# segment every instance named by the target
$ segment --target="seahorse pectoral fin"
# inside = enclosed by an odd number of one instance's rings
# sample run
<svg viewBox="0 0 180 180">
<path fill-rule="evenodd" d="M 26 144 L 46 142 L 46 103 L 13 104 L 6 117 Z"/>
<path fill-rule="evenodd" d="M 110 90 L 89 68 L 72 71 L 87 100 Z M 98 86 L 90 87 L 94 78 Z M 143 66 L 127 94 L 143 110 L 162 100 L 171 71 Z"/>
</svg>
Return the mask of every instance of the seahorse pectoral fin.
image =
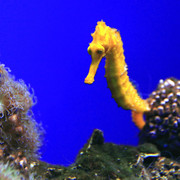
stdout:
<svg viewBox="0 0 180 180">
<path fill-rule="evenodd" d="M 87 76 L 88 77 L 86 77 L 84 82 L 87 84 L 92 84 L 94 81 L 94 77 L 96 73 L 97 69 L 102 58 L 94 59 L 93 57 L 92 60 L 89 70 L 89 72 Z"/>
</svg>

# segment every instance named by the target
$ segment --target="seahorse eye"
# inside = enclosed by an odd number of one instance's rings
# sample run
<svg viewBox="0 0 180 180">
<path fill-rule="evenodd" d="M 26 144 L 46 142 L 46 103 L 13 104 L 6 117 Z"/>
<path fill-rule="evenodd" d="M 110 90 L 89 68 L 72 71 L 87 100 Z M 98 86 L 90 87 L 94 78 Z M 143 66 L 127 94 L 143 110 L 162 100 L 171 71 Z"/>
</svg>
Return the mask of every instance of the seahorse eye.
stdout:
<svg viewBox="0 0 180 180">
<path fill-rule="evenodd" d="M 104 52 L 101 50 L 97 50 L 97 52 L 96 50 L 97 54 L 102 54 Z"/>
<path fill-rule="evenodd" d="M 88 48 L 88 52 L 91 56 L 92 52 L 91 49 Z"/>
</svg>

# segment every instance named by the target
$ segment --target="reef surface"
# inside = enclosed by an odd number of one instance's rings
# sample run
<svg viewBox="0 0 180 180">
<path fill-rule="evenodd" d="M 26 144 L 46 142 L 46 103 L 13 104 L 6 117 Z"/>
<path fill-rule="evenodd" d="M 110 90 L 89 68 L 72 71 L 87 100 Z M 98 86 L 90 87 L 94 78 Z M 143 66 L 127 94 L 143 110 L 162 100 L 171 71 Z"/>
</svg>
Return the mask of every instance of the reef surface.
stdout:
<svg viewBox="0 0 180 180">
<path fill-rule="evenodd" d="M 30 167 L 28 171 L 26 171 L 26 175 L 18 170 L 17 171 L 17 166 L 13 167 L 5 165 L 0 166 L 2 167 L 0 177 L 6 176 L 7 172 L 11 172 L 13 178 L 8 178 L 14 180 L 16 176 L 18 180 L 21 175 L 21 179 L 42 179 L 73 180 L 109 180 L 113 179 L 120 180 L 137 180 L 144 179 L 142 180 L 159 179 L 180 179 L 180 165 L 178 162 L 160 155 L 160 152 L 155 145 L 148 143 L 143 144 L 136 147 L 130 146 L 119 145 L 111 143 L 105 143 L 104 141 L 103 132 L 97 129 L 96 128 L 88 141 L 80 151 L 74 163 L 68 167 L 58 166 L 53 165 L 37 160 L 35 160 L 30 163 Z"/>
</svg>

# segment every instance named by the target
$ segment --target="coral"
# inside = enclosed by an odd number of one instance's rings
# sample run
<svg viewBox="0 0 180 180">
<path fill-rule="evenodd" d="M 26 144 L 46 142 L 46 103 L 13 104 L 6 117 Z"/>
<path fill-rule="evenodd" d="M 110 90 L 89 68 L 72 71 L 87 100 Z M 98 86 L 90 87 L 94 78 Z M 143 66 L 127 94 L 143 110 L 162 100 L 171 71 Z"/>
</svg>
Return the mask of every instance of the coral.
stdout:
<svg viewBox="0 0 180 180">
<path fill-rule="evenodd" d="M 30 93 L 28 88 L 22 80 L 16 81 L 14 77 L 9 74 L 10 70 L 2 64 L 0 66 L 0 160 L 12 164 L 21 170 L 25 172 L 29 167 L 30 162 L 34 159 L 38 157 L 38 150 L 41 144 L 40 136 L 41 132 L 38 125 L 33 118 L 33 114 L 31 110 L 33 103 L 33 94 Z"/>
<path fill-rule="evenodd" d="M 159 149 L 167 155 L 168 153 L 170 157 L 172 154 L 173 156 L 178 157 L 180 154 L 179 147 L 180 149 L 180 81 L 177 80 L 173 78 L 169 78 L 164 81 L 160 80 L 159 84 L 156 90 L 152 92 L 148 100 L 149 103 L 151 108 L 151 111 L 145 113 L 146 124 L 143 129 L 140 135 L 140 143 L 149 142 L 155 144 Z"/>
<path fill-rule="evenodd" d="M 0 179 L 3 180 L 23 180 L 26 178 L 21 174 L 20 173 L 20 172 L 16 170 L 7 163 L 7 164 L 0 163 Z"/>
</svg>

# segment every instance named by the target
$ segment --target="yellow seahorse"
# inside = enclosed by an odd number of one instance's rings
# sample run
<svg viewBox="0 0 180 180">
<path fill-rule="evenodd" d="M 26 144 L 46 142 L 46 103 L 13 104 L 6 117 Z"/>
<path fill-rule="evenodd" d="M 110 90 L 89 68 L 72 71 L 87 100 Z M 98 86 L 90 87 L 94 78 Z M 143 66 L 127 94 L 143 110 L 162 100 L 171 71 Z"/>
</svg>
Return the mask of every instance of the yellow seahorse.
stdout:
<svg viewBox="0 0 180 180">
<path fill-rule="evenodd" d="M 102 58 L 106 57 L 105 71 L 106 70 L 105 76 L 107 80 L 108 86 L 111 91 L 113 99 L 114 98 L 118 105 L 125 109 L 129 109 L 133 111 L 133 120 L 137 126 L 138 126 L 141 130 L 145 123 L 142 117 L 143 112 L 150 110 L 148 103 L 144 100 L 138 95 L 137 91 L 131 83 L 127 74 L 127 66 L 124 55 L 123 45 L 120 34 L 117 30 L 106 25 L 104 21 L 98 21 L 95 31 L 92 35 L 93 39 L 88 48 L 88 52 L 91 56 L 92 60 L 89 71 L 88 75 L 85 79 L 85 83 L 90 84 L 94 83 L 94 77 L 96 73 L 99 64 Z"/>
</svg>

